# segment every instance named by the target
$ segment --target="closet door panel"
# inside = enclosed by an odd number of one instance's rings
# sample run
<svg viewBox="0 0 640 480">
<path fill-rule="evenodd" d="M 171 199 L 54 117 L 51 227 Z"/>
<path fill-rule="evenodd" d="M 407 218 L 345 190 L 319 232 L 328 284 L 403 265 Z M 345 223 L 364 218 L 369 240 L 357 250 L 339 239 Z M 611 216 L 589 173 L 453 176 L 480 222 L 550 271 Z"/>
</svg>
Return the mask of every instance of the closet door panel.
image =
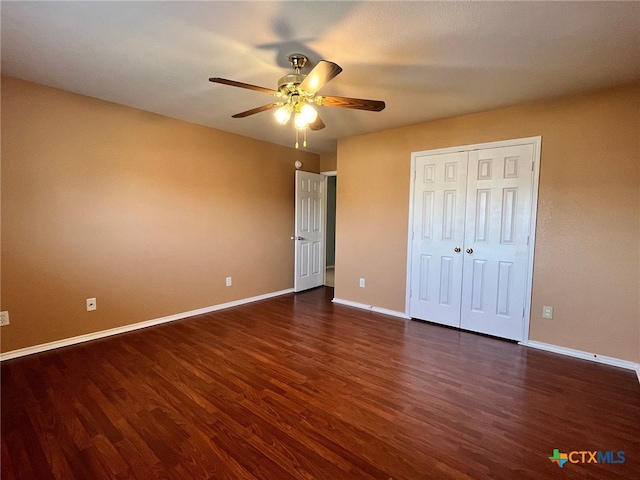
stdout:
<svg viewBox="0 0 640 480">
<path fill-rule="evenodd" d="M 460 323 L 460 312 L 462 280 L 462 248 L 464 240 L 464 226 L 467 165 L 468 152 L 457 152 L 448 154 L 420 156 L 416 158 L 415 167 L 413 206 L 410 315 L 415 318 L 458 327 Z"/>
<path fill-rule="evenodd" d="M 460 327 L 465 329 L 516 340 L 523 339 L 525 299 L 532 189 L 533 144 L 470 151 L 469 156 L 467 187 L 462 298 Z"/>
</svg>

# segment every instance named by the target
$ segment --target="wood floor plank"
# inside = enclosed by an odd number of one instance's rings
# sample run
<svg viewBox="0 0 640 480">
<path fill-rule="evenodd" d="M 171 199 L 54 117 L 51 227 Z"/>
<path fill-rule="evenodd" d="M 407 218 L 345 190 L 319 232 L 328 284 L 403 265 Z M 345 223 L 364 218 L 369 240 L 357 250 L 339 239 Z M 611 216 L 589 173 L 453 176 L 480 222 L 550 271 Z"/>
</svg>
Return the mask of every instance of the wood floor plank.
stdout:
<svg viewBox="0 0 640 480">
<path fill-rule="evenodd" d="M 1 479 L 173 479 L 308 480 L 537 479 L 541 478 L 640 479 L 640 386 L 633 372 L 535 350 L 512 343 L 420 322 L 408 321 L 330 303 L 334 290 L 322 287 L 87 343 L 4 362 L 1 366 L 2 434 L 0 447 Z M 625 451 L 625 463 L 566 463 L 562 469 L 548 459 L 554 451 Z"/>
</svg>

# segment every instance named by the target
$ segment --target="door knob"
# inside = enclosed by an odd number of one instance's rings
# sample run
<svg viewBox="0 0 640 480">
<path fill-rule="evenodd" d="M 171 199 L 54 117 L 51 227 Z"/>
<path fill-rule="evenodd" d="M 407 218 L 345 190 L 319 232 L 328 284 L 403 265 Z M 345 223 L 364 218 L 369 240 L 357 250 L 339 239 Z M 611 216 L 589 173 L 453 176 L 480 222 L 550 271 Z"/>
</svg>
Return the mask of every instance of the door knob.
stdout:
<svg viewBox="0 0 640 480">
<path fill-rule="evenodd" d="M 298 236 L 292 236 L 291 239 L 294 240 L 304 240 L 304 237 Z"/>
<path fill-rule="evenodd" d="M 466 251 L 466 253 L 471 254 L 473 253 L 473 249 L 471 248 L 467 248 Z"/>
<path fill-rule="evenodd" d="M 454 252 L 459 253 L 461 250 L 461 248 L 459 247 L 455 247 L 454 250 Z"/>
</svg>

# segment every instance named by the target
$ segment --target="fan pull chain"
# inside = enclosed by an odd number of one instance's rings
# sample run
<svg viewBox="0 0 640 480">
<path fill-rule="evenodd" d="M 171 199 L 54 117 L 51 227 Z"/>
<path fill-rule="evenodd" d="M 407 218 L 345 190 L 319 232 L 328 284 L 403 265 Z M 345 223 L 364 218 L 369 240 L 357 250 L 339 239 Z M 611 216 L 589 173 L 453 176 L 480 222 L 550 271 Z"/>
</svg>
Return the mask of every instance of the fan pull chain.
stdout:
<svg viewBox="0 0 640 480">
<path fill-rule="evenodd" d="M 303 147 L 307 147 L 307 127 L 301 130 L 303 130 Z M 299 150 L 299 133 L 300 129 L 296 128 L 295 129 L 296 135 L 295 148 Z"/>
</svg>

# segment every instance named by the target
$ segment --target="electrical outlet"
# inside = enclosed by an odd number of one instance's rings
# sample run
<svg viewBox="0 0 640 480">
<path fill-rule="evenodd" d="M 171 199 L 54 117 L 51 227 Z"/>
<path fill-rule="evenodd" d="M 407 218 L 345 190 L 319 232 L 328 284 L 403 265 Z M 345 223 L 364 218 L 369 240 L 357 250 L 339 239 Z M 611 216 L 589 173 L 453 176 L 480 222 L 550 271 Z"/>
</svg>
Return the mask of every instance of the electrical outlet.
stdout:
<svg viewBox="0 0 640 480">
<path fill-rule="evenodd" d="M 543 306 L 543 312 L 542 317 L 546 319 L 552 319 L 553 317 L 553 307 L 549 306 Z"/>
<path fill-rule="evenodd" d="M 9 312 L 7 311 L 4 311 L 0 312 L 0 326 L 5 326 L 10 324 L 9 319 Z"/>
<path fill-rule="evenodd" d="M 230 277 L 226 277 L 226 286 L 228 287 L 232 286 L 232 277 L 228 276 Z"/>
<path fill-rule="evenodd" d="M 90 298 L 86 299 L 86 307 L 87 311 L 94 311 L 97 309 L 97 305 L 96 298 Z"/>
<path fill-rule="evenodd" d="M 364 278 L 360 278 L 359 281 L 359 287 L 361 288 L 365 288 L 365 280 Z"/>
</svg>

